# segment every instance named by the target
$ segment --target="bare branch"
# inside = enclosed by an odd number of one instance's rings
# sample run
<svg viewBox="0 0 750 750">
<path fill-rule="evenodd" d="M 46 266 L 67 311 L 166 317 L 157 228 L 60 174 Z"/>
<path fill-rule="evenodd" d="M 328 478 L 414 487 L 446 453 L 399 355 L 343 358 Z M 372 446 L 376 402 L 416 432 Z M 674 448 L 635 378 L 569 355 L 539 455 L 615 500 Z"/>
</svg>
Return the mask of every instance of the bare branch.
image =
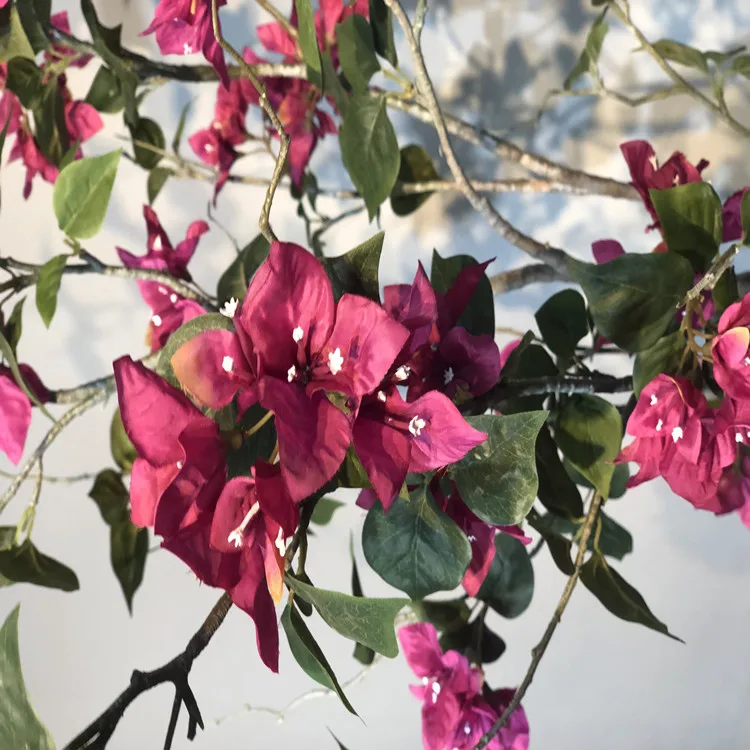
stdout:
<svg viewBox="0 0 750 750">
<path fill-rule="evenodd" d="M 496 274 L 490 277 L 493 293 L 498 294 L 513 291 L 535 283 L 544 283 L 566 280 L 553 268 L 545 264 L 532 264 Z"/>
</svg>

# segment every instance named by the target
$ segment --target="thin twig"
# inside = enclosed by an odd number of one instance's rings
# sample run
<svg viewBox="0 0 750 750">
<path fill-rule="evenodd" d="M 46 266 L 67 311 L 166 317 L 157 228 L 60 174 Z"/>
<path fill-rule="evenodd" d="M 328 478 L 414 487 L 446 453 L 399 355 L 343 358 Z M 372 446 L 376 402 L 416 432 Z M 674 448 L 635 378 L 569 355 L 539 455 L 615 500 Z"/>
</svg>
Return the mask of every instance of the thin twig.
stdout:
<svg viewBox="0 0 750 750">
<path fill-rule="evenodd" d="M 293 40 L 297 41 L 298 37 L 298 33 L 297 29 L 293 27 L 287 18 L 268 0 L 256 0 L 257 4 L 272 16 L 276 22 L 280 24 L 285 31 Z"/>
<path fill-rule="evenodd" d="M 269 101 L 265 85 L 258 77 L 250 66 L 233 46 L 224 39 L 220 30 L 217 0 L 212 0 L 212 19 L 214 36 L 219 44 L 239 65 L 245 77 L 249 79 L 259 95 L 259 103 L 263 111 L 269 118 L 279 137 L 280 147 L 270 183 L 268 187 L 259 220 L 259 227 L 263 235 L 270 243 L 277 240 L 270 224 L 270 214 L 275 192 L 281 178 L 289 149 L 290 140 L 277 114 Z"/>
<path fill-rule="evenodd" d="M 490 277 L 493 293 L 498 294 L 513 291 L 535 283 L 546 283 L 566 280 L 553 268 L 545 264 L 532 264 L 496 274 Z"/>
<path fill-rule="evenodd" d="M 462 192 L 473 208 L 504 238 L 531 256 L 548 264 L 563 276 L 568 277 L 567 253 L 561 249 L 544 244 L 521 232 L 511 224 L 499 213 L 488 199 L 473 188 L 456 157 L 448 133 L 446 123 L 437 100 L 434 88 L 428 73 L 420 46 L 415 37 L 407 16 L 399 0 L 384 0 L 385 4 L 390 8 L 405 34 L 414 61 L 417 87 L 420 92 L 435 127 L 444 156 L 451 172 Z"/>
<path fill-rule="evenodd" d="M 161 667 L 149 672 L 134 671 L 130 680 L 130 684 L 101 715 L 67 745 L 62 750 L 81 750 L 85 748 L 103 749 L 126 710 L 133 701 L 143 693 L 161 684 L 171 682 L 175 687 L 175 698 L 164 750 L 169 750 L 180 707 L 184 703 L 189 715 L 188 739 L 193 739 L 197 726 L 204 728 L 203 721 L 196 701 L 188 682 L 188 677 L 194 661 L 200 655 L 222 623 L 232 605 L 232 601 L 229 593 L 224 593 L 217 602 L 200 628 L 191 638 L 183 652 Z"/>
<path fill-rule="evenodd" d="M 26 481 L 41 481 L 53 484 L 72 484 L 84 481 L 91 481 L 98 475 L 95 473 L 86 473 L 68 476 L 52 476 L 38 473 L 28 475 L 23 479 Z M 0 476 L 9 479 L 14 479 L 17 475 L 0 469 Z"/>
<path fill-rule="evenodd" d="M 577 583 L 583 564 L 589 538 L 598 515 L 602 499 L 601 495 L 597 492 L 594 496 L 585 519 L 582 529 L 573 572 L 569 578 L 553 615 L 539 643 L 532 651 L 532 660 L 525 676 L 505 710 L 489 731 L 480 738 L 472 750 L 483 750 L 490 742 L 507 723 L 514 711 L 518 708 L 530 685 L 545 652 L 568 604 Z"/>
</svg>

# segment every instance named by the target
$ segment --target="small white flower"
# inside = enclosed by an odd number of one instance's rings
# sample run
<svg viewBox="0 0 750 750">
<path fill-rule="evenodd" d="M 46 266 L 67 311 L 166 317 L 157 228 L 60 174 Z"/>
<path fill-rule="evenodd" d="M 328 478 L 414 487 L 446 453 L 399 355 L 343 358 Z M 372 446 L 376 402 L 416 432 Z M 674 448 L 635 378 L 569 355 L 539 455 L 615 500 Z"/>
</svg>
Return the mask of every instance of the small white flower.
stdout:
<svg viewBox="0 0 750 750">
<path fill-rule="evenodd" d="M 162 325 L 162 318 L 158 314 L 154 314 L 151 319 L 154 326 L 158 327 Z"/>
<path fill-rule="evenodd" d="M 471 543 L 476 541 L 476 536 L 474 535 L 468 535 L 467 540 Z"/>
<path fill-rule="evenodd" d="M 425 677 L 422 678 L 422 683 L 423 685 L 427 685 L 429 682 L 429 678 L 425 676 Z"/>
<path fill-rule="evenodd" d="M 344 360 L 343 356 L 341 354 L 340 348 L 337 348 L 328 354 L 328 366 L 333 376 L 337 375 L 341 370 L 343 366 Z"/>
<path fill-rule="evenodd" d="M 289 369 L 287 373 L 287 380 L 291 383 L 295 378 L 297 374 L 296 368 L 293 364 Z"/>
<path fill-rule="evenodd" d="M 173 305 L 174 304 L 178 301 L 178 296 L 176 293 L 172 293 L 171 295 L 170 293 L 170 301 Z"/>
<path fill-rule="evenodd" d="M 180 460 L 178 461 L 177 461 L 176 465 L 179 471 L 180 470 L 181 470 L 184 464 L 185 463 L 181 460 Z"/>
<path fill-rule="evenodd" d="M 207 143 L 204 148 L 207 153 L 211 153 L 215 151 L 215 147 L 212 143 Z"/>
<path fill-rule="evenodd" d="M 454 372 L 452 368 L 448 367 L 443 374 L 444 381 L 444 385 L 448 385 L 452 381 L 454 377 Z"/>
<path fill-rule="evenodd" d="M 232 297 L 230 300 L 226 301 L 220 310 L 221 314 L 229 318 L 234 318 L 239 302 L 238 298 Z"/>
<path fill-rule="evenodd" d="M 292 333 L 292 337 L 295 342 L 300 342 L 304 335 L 303 329 L 299 326 L 294 328 Z"/>
<path fill-rule="evenodd" d="M 408 379 L 410 372 L 410 368 L 406 365 L 402 365 L 396 370 L 395 375 L 396 380 L 401 381 Z"/>
<path fill-rule="evenodd" d="M 188 55 L 192 54 L 193 50 L 192 51 L 192 46 L 187 43 L 184 43 L 183 52 L 183 54 Z"/>
<path fill-rule="evenodd" d="M 234 361 L 232 357 L 227 355 L 223 357 L 222 364 L 222 369 L 228 373 L 232 372 Z"/>
<path fill-rule="evenodd" d="M 745 357 L 744 362 L 743 361 L 744 366 L 750 366 L 750 357 Z"/>
<path fill-rule="evenodd" d="M 418 416 L 414 416 L 411 420 L 409 424 L 408 428 L 411 434 L 415 436 L 419 436 L 421 434 L 421 430 L 425 428 L 426 424 L 425 420 Z"/>
<path fill-rule="evenodd" d="M 742 443 L 744 439 L 742 433 L 738 432 L 737 432 L 735 436 L 735 441 L 738 443 Z"/>
<path fill-rule="evenodd" d="M 683 430 L 679 425 L 673 428 L 671 434 L 672 438 L 675 443 L 683 437 Z"/>
<path fill-rule="evenodd" d="M 663 426 L 663 420 L 661 419 L 659 419 L 656 426 L 656 431 L 661 431 L 661 430 Z"/>
<path fill-rule="evenodd" d="M 656 394 L 652 394 L 650 398 L 650 405 L 653 406 L 657 404 L 658 400 Z"/>
<path fill-rule="evenodd" d="M 440 682 L 435 681 L 432 686 L 432 691 L 437 695 L 439 695 L 441 691 L 441 687 L 439 683 Z"/>
<path fill-rule="evenodd" d="M 382 402 L 385 403 L 387 399 L 387 397 L 384 391 L 380 390 L 377 393 L 377 399 Z"/>
<path fill-rule="evenodd" d="M 156 288 L 158 288 L 158 292 L 161 294 L 166 295 L 168 294 L 168 291 L 164 286 L 160 285 Z M 157 242 L 158 240 L 160 244 L 160 239 L 161 238 L 157 237 Z"/>
<path fill-rule="evenodd" d="M 157 234 L 155 239 L 153 243 L 153 249 L 156 251 L 161 251 L 163 246 L 162 243 L 161 235 Z"/>
<path fill-rule="evenodd" d="M 464 732 L 467 736 L 468 735 L 471 733 L 471 725 L 467 722 L 464 727 Z"/>
</svg>

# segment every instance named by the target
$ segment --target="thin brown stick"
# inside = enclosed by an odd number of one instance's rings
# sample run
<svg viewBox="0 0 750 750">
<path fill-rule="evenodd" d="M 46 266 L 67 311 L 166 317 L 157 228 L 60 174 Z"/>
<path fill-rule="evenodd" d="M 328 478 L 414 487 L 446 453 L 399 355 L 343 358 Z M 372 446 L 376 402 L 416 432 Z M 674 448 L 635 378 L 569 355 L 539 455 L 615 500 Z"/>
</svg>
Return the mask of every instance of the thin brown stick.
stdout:
<svg viewBox="0 0 750 750">
<path fill-rule="evenodd" d="M 545 264 L 531 264 L 496 274 L 490 277 L 493 293 L 498 294 L 513 291 L 535 283 L 546 283 L 566 280 L 553 268 Z"/>
<path fill-rule="evenodd" d="M 219 44 L 237 63 L 244 74 L 251 82 L 258 93 L 260 106 L 271 122 L 279 137 L 280 146 L 272 176 L 261 211 L 259 222 L 260 231 L 269 242 L 275 242 L 277 238 L 270 225 L 270 216 L 274 195 L 281 178 L 289 149 L 290 139 L 268 98 L 265 85 L 256 75 L 251 67 L 234 47 L 223 38 L 219 25 L 219 20 L 217 0 L 212 0 L 212 19 L 214 35 Z"/>
<path fill-rule="evenodd" d="M 483 735 L 472 750 L 483 750 L 489 743 L 508 722 L 513 712 L 518 708 L 530 685 L 545 652 L 568 604 L 579 578 L 587 548 L 588 542 L 598 515 L 602 500 L 601 496 L 597 491 L 594 495 L 582 528 L 573 573 L 569 578 L 553 615 L 539 643 L 532 651 L 532 660 L 524 678 L 504 712 L 487 733 Z"/>
</svg>

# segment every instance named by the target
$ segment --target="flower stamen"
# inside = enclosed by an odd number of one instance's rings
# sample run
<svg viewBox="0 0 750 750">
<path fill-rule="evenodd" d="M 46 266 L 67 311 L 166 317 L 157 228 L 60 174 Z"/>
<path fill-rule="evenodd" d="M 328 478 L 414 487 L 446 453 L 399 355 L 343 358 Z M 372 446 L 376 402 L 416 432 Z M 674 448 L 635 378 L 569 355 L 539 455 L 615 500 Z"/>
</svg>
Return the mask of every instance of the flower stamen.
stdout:
<svg viewBox="0 0 750 750">
<path fill-rule="evenodd" d="M 239 526 L 229 534 L 227 540 L 229 543 L 233 543 L 236 548 L 241 547 L 243 542 L 244 534 L 245 529 L 252 519 L 259 512 L 259 506 L 258 502 L 255 502 L 243 519 Z"/>
</svg>

